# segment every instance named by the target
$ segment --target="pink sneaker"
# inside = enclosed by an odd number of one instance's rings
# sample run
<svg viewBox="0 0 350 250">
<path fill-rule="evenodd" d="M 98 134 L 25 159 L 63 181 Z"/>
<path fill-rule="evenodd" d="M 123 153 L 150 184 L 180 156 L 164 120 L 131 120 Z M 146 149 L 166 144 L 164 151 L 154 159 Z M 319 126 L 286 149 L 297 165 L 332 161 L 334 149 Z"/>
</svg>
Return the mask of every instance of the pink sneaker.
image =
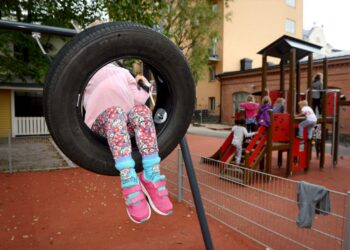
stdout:
<svg viewBox="0 0 350 250">
<path fill-rule="evenodd" d="M 127 209 L 127 213 L 131 220 L 136 223 L 142 223 L 150 219 L 151 214 L 151 210 L 149 205 L 145 197 L 141 187 L 139 183 L 138 185 L 128 188 L 122 188 L 122 191 L 123 195 L 126 205 Z"/>
<path fill-rule="evenodd" d="M 153 210 L 157 213 L 161 215 L 168 215 L 172 213 L 173 206 L 168 196 L 168 191 L 165 186 L 167 181 L 163 180 L 162 180 L 155 182 L 154 183 L 145 179 L 142 172 L 142 174 L 140 174 L 140 180 L 142 189 L 147 197 L 150 204 Z"/>
</svg>

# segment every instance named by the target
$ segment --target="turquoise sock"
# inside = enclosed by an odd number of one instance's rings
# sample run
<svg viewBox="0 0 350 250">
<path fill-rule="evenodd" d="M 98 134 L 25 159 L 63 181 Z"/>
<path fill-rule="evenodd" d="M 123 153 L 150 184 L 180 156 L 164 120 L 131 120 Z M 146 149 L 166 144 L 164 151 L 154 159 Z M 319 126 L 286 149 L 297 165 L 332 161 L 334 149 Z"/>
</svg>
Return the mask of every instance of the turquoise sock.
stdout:
<svg viewBox="0 0 350 250">
<path fill-rule="evenodd" d="M 165 177 L 164 175 L 160 175 L 160 169 L 159 164 L 161 159 L 160 158 L 158 155 L 159 154 L 151 154 L 153 155 L 148 155 L 143 157 L 142 162 L 144 170 L 143 175 L 144 173 L 144 178 L 149 181 L 156 182 L 165 179 Z"/>
<path fill-rule="evenodd" d="M 117 160 L 116 159 L 115 165 L 116 169 L 120 172 L 121 184 L 123 188 L 128 188 L 139 184 L 138 176 L 137 175 L 135 171 L 135 163 L 131 156 L 125 156 L 127 157 L 122 157 Z M 137 191 L 136 194 L 134 195 L 137 195 Z"/>
</svg>

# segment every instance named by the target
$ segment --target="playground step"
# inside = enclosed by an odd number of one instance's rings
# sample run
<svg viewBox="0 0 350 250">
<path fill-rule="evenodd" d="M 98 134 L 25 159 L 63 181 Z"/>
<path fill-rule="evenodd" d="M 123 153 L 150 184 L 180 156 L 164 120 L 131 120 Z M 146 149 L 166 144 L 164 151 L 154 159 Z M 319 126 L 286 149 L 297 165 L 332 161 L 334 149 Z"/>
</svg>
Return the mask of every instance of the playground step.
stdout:
<svg viewBox="0 0 350 250">
<path fill-rule="evenodd" d="M 244 170 L 238 167 L 232 166 L 227 166 L 221 171 L 220 175 L 220 179 L 222 179 L 230 181 L 241 184 L 245 183 L 244 182 Z"/>
<path fill-rule="evenodd" d="M 241 157 L 240 165 L 243 166 L 244 166 L 246 155 L 244 151 L 243 150 Z M 229 163 L 233 165 L 236 165 L 235 160 L 235 154 L 234 154 L 230 162 Z"/>
<path fill-rule="evenodd" d="M 244 173 L 243 169 L 237 167 L 233 167 L 229 166 L 230 167 L 227 167 L 223 170 L 229 173 L 236 174 L 244 174 Z"/>
<path fill-rule="evenodd" d="M 244 183 L 243 179 L 238 178 L 227 175 L 220 175 L 220 179 L 226 180 L 229 181 L 240 184 L 244 184 Z"/>
</svg>

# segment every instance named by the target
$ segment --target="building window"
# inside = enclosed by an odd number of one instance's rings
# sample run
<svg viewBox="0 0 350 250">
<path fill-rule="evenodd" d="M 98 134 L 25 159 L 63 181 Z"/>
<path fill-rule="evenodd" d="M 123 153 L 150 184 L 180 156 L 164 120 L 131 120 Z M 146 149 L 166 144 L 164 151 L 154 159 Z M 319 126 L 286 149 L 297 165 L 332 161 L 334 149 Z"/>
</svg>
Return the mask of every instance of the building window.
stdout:
<svg viewBox="0 0 350 250">
<path fill-rule="evenodd" d="M 286 4 L 289 6 L 294 7 L 296 6 L 296 1 L 294 0 L 286 0 Z"/>
<path fill-rule="evenodd" d="M 217 46 L 218 42 L 216 37 L 214 37 L 213 39 L 212 37 L 211 44 L 212 44 L 210 53 L 212 57 L 213 56 L 217 56 L 218 54 L 217 50 Z"/>
<path fill-rule="evenodd" d="M 214 112 L 215 112 L 215 97 L 209 97 L 209 111 Z"/>
<path fill-rule="evenodd" d="M 209 80 L 211 81 L 215 81 L 216 79 L 216 70 L 214 66 L 210 66 L 209 69 Z"/>
<path fill-rule="evenodd" d="M 218 61 L 219 59 L 218 51 L 217 46 L 218 42 L 216 37 L 212 38 L 211 42 L 211 46 L 208 50 L 208 52 L 209 60 L 214 61 Z"/>
<path fill-rule="evenodd" d="M 15 116 L 18 117 L 38 117 L 43 116 L 43 96 L 42 92 L 15 92 Z"/>
<path fill-rule="evenodd" d="M 295 34 L 295 21 L 290 19 L 286 19 L 285 24 L 285 31 L 289 33 Z"/>
<path fill-rule="evenodd" d="M 213 4 L 212 7 L 212 11 L 213 13 L 217 13 L 218 11 L 218 4 Z"/>
<path fill-rule="evenodd" d="M 232 101 L 233 109 L 232 107 L 233 115 L 240 111 L 240 104 L 241 102 L 245 102 L 247 98 L 248 94 L 247 92 L 237 92 L 232 95 Z"/>
</svg>

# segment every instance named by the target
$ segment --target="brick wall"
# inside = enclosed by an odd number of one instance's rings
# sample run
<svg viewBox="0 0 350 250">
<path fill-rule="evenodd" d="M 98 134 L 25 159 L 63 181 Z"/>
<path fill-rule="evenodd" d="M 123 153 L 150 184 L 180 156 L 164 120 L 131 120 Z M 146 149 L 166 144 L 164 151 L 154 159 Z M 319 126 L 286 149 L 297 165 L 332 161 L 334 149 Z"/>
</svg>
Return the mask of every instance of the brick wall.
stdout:
<svg viewBox="0 0 350 250">
<path fill-rule="evenodd" d="M 221 122 L 232 124 L 233 121 L 232 116 L 232 96 L 234 93 L 243 91 L 250 93 L 261 91 L 261 68 L 242 72 L 231 72 L 225 73 L 220 76 L 221 86 L 221 93 L 222 97 L 221 104 Z M 340 88 L 343 94 L 350 100 L 350 57 L 328 59 L 328 86 Z M 267 87 L 271 90 L 279 89 L 279 81 L 280 75 L 278 66 L 273 66 L 268 69 L 267 80 Z M 341 134 L 350 134 L 350 107 L 341 107 L 340 114 Z M 306 92 L 307 74 L 307 63 L 301 63 L 300 92 Z M 313 68 L 313 74 L 319 72 L 323 72 L 323 60 L 314 61 Z M 288 90 L 289 86 L 289 73 L 287 68 L 285 72 L 285 89 Z"/>
</svg>

